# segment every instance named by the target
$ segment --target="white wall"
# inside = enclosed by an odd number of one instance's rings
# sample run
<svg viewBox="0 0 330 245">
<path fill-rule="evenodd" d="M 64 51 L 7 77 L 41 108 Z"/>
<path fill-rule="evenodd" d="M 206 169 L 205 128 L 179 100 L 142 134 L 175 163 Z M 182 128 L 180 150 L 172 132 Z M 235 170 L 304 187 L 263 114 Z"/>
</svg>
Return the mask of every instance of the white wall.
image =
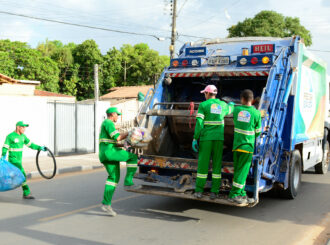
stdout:
<svg viewBox="0 0 330 245">
<path fill-rule="evenodd" d="M 139 102 L 135 99 L 131 99 L 133 100 L 129 100 L 115 105 L 113 106 L 118 108 L 117 109 L 123 114 L 120 116 L 119 116 L 117 124 L 118 123 L 120 123 L 134 120 L 137 114 L 139 106 Z"/>
<path fill-rule="evenodd" d="M 50 141 L 50 137 L 53 132 L 50 132 L 49 125 L 49 108 L 47 105 L 48 97 L 12 96 L 0 96 L 0 149 L 1 151 L 4 142 L 7 135 L 15 130 L 15 126 L 18 121 L 22 121 L 29 124 L 25 133 L 28 138 L 33 142 L 39 145 L 43 146 L 43 145 L 47 146 Z M 95 125 L 96 137 L 95 136 L 96 144 L 96 152 L 98 152 L 98 139 L 101 124 L 106 117 L 106 111 L 110 106 L 109 102 L 99 101 L 96 106 L 96 121 Z M 24 147 L 23 158 L 30 158 L 36 156 L 36 151 L 32 150 L 27 147 Z"/>
<path fill-rule="evenodd" d="M 47 145 L 49 138 L 48 127 L 47 98 L 34 97 L 12 96 L 0 96 L 0 111 L 1 115 L 0 120 L 0 145 L 1 149 L 7 135 L 15 130 L 15 126 L 17 121 L 22 121 L 29 124 L 30 126 L 26 128 L 26 132 L 25 133 L 30 140 L 35 143 L 39 145 Z M 36 151 L 30 149 L 25 147 L 23 154 L 24 157 L 30 157 L 36 155 Z"/>
<path fill-rule="evenodd" d="M 2 83 L 4 84 L 0 85 L 0 95 L 12 95 L 17 96 L 21 95 L 26 96 L 33 96 L 34 94 L 35 86 L 37 85 L 25 84 L 16 84 Z"/>
</svg>

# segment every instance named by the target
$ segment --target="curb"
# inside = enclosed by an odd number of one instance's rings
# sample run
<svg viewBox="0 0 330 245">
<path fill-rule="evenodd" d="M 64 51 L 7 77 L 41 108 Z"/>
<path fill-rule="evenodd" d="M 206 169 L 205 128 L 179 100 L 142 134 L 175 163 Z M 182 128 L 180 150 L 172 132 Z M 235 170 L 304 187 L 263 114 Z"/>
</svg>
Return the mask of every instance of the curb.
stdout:
<svg viewBox="0 0 330 245">
<path fill-rule="evenodd" d="M 86 171 L 99 169 L 104 167 L 103 165 L 99 165 L 89 166 L 83 165 L 85 166 L 78 166 L 63 168 L 57 169 L 56 175 L 59 175 L 67 173 L 81 172 Z M 42 177 L 39 173 L 38 171 L 33 171 L 28 173 L 27 172 L 26 179 L 33 179 Z M 46 174 L 49 173 L 52 173 L 52 170 L 51 170 L 42 171 Z"/>
</svg>

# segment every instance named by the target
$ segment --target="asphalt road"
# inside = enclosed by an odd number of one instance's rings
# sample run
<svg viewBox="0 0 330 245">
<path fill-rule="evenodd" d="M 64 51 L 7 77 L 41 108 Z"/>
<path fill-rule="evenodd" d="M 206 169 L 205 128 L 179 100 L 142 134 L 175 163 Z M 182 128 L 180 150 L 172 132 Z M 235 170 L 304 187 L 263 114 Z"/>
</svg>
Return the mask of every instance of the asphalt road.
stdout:
<svg viewBox="0 0 330 245">
<path fill-rule="evenodd" d="M 294 200 L 277 199 L 268 195 L 263 195 L 259 204 L 253 208 L 240 208 L 174 198 L 141 195 L 125 192 L 121 184 L 115 193 L 113 207 L 119 214 L 115 217 L 110 217 L 100 211 L 100 207 L 106 175 L 104 170 L 92 172 L 62 176 L 49 181 L 45 180 L 30 181 L 31 190 L 37 199 L 32 201 L 28 200 L 22 200 L 20 189 L 0 194 L 0 244 L 121 244 L 125 245 L 156 244 L 164 244 L 168 245 L 177 244 L 264 244 L 313 244 L 314 239 L 322 232 L 323 238 L 330 235 L 323 227 L 328 225 L 330 209 L 330 175 L 317 175 L 309 173 L 303 175 L 302 187 L 298 197 Z M 316 243 L 321 241 L 319 237 Z"/>
</svg>

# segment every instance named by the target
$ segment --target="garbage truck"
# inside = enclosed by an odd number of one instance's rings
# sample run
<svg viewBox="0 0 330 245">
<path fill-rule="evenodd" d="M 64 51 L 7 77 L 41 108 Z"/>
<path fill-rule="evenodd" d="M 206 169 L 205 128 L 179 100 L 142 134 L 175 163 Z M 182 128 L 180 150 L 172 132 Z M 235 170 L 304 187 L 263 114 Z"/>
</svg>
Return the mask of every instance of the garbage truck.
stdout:
<svg viewBox="0 0 330 245">
<path fill-rule="evenodd" d="M 128 190 L 133 192 L 190 199 L 197 199 L 193 196 L 197 172 L 198 156 L 191 148 L 196 120 L 196 116 L 199 104 L 205 100 L 204 95 L 199 92 L 207 85 L 212 84 L 218 88 L 217 98 L 226 102 L 235 102 L 236 106 L 240 104 L 240 92 L 245 89 L 252 90 L 255 98 L 253 105 L 260 111 L 262 120 L 262 133 L 256 140 L 252 163 L 246 182 L 245 189 L 254 202 L 247 204 L 236 204 L 228 201 L 228 193 L 231 189 L 234 171 L 232 150 L 234 131 L 233 114 L 225 116 L 224 143 L 222 166 L 222 180 L 219 198 L 211 200 L 207 194 L 211 186 L 212 162 L 211 162 L 204 197 L 197 200 L 222 204 L 242 206 L 255 206 L 259 201 L 259 194 L 273 190 L 289 199 L 295 199 L 300 189 L 302 172 L 313 167 L 317 174 L 324 174 L 328 171 L 329 157 L 330 124 L 328 119 L 329 113 L 329 80 L 327 76 L 326 63 L 306 49 L 302 39 L 297 35 L 289 38 L 251 37 L 204 40 L 183 44 L 177 58 L 171 59 L 169 67 L 165 68 L 155 87 L 148 92 L 136 118 L 137 126 L 148 128 L 152 132 L 153 140 L 145 149 L 135 149 L 139 156 L 138 166 L 139 170 L 135 177 L 143 181 L 139 188 Z"/>
</svg>

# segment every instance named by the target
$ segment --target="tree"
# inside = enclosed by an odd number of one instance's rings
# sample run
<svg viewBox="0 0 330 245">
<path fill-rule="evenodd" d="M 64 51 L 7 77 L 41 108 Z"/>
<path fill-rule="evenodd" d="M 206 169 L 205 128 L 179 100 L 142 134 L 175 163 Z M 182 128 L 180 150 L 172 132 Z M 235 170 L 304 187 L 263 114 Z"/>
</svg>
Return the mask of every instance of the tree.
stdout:
<svg viewBox="0 0 330 245">
<path fill-rule="evenodd" d="M 295 35 L 301 36 L 304 40 L 306 46 L 310 46 L 312 44 L 312 40 L 311 33 L 305 27 L 300 24 L 299 18 L 285 17 L 281 14 L 274 11 L 262 11 L 253 17 L 255 18 L 247 18 L 242 22 L 238 22 L 238 24 L 234 25 L 227 29 L 229 33 L 228 37 L 235 37 L 258 36 L 287 37 Z"/>
<path fill-rule="evenodd" d="M 1 71 L 6 75 L 8 75 L 17 79 L 26 80 L 36 80 L 41 82 L 40 87 L 42 89 L 53 92 L 58 92 L 59 90 L 58 80 L 59 70 L 55 61 L 48 57 L 46 57 L 39 51 L 35 49 L 30 48 L 26 43 L 20 42 L 12 42 L 8 40 L 0 40 L 0 51 L 3 57 L 7 57 L 5 64 L 6 70 L 2 69 Z"/>
<path fill-rule="evenodd" d="M 123 45 L 120 50 L 121 55 L 118 55 L 116 59 L 120 64 L 121 68 L 118 74 L 115 75 L 116 80 L 116 84 L 122 86 L 133 85 L 137 85 L 152 84 L 155 80 L 161 73 L 164 67 L 169 64 L 169 56 L 159 56 L 158 52 L 150 49 L 148 45 L 144 43 L 141 43 L 134 46 L 127 44 Z"/>
<path fill-rule="evenodd" d="M 94 40 L 86 40 L 81 44 L 77 45 L 72 52 L 74 60 L 74 63 L 79 64 L 79 69 L 78 74 L 79 80 L 77 83 L 77 99 L 81 100 L 84 99 L 89 99 L 94 97 L 94 64 L 103 64 L 103 58 L 98 46 Z M 102 87 L 102 81 L 100 78 L 99 82 L 99 86 Z"/>
<path fill-rule="evenodd" d="M 102 94 L 106 94 L 110 88 L 114 87 L 117 85 L 117 81 L 120 81 L 122 73 L 121 74 L 122 68 L 122 64 L 121 66 L 122 59 L 122 55 L 120 51 L 114 47 L 110 49 L 104 57 L 104 61 L 100 69 L 101 72 L 99 73 L 102 78 L 103 82 L 103 86 L 100 87 L 100 93 Z"/>
<path fill-rule="evenodd" d="M 4 74 L 10 77 L 13 77 L 15 74 L 15 64 L 14 60 L 10 58 L 10 56 L 8 52 L 0 51 L 0 61 L 1 59 L 0 68 L 0 73 Z"/>
<path fill-rule="evenodd" d="M 58 67 L 60 71 L 59 78 L 59 92 L 70 95 L 75 96 L 77 91 L 76 86 L 79 80 L 78 75 L 79 65 L 73 63 L 73 57 L 72 52 L 76 45 L 71 43 L 67 45 L 63 45 L 63 43 L 58 40 L 50 41 L 46 39 L 45 43 L 40 43 L 37 48 L 43 55 L 49 57 L 56 62 Z"/>
</svg>

